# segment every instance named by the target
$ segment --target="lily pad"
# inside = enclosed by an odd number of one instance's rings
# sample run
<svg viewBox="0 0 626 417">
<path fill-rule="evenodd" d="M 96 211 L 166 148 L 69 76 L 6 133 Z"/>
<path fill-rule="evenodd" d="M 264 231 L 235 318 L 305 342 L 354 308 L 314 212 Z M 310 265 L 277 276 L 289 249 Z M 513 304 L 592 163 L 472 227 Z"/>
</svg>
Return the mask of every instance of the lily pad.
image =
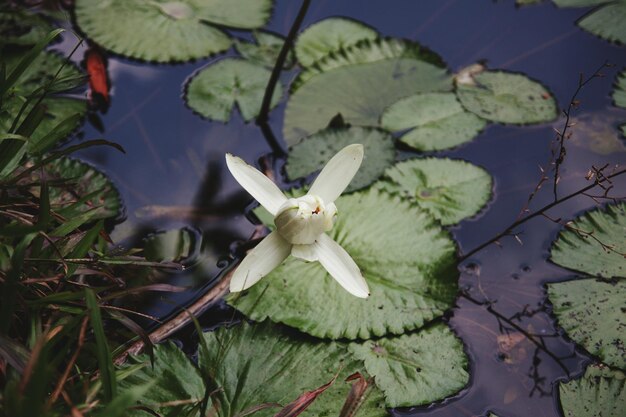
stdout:
<svg viewBox="0 0 626 417">
<path fill-rule="evenodd" d="M 382 115 L 381 120 L 382 127 L 391 131 L 412 130 L 400 137 L 400 141 L 415 149 L 422 151 L 440 150 L 454 147 L 471 140 L 486 126 L 485 120 L 465 110 L 458 101 L 453 93 L 428 93 L 426 94 L 417 94 L 400 100 L 386 109 Z"/>
<path fill-rule="evenodd" d="M 419 332 L 397 337 L 369 340 L 360 344 L 352 343 L 349 348 L 357 358 L 364 361 L 368 373 L 374 376 L 377 386 L 385 393 L 387 406 L 398 407 L 428 404 L 454 394 L 463 388 L 469 381 L 468 362 L 461 342 L 444 324 L 438 324 Z"/>
<path fill-rule="evenodd" d="M 270 16 L 272 5 L 272 0 L 185 0 L 171 1 L 157 0 L 153 1 L 135 0 L 77 0 L 75 7 L 76 22 L 82 31 L 97 44 L 118 54 L 133 58 L 159 62 L 178 62 L 201 58 L 226 50 L 231 46 L 231 38 L 215 25 L 244 29 L 256 29 L 266 24 Z"/>
<path fill-rule="evenodd" d="M 394 38 L 379 38 L 372 40 L 368 39 L 362 40 L 353 45 L 329 54 L 317 61 L 312 65 L 303 69 L 291 85 L 291 91 L 292 93 L 310 79 L 315 76 L 325 72 L 345 66 L 365 64 L 390 59 L 397 59 L 404 58 L 421 60 L 442 68 L 446 65 L 440 56 L 416 42 L 412 41 Z"/>
<path fill-rule="evenodd" d="M 222 328 L 212 333 L 205 333 L 203 337 L 208 346 L 208 357 L 201 348 L 199 360 L 202 369 L 209 369 L 219 391 L 216 395 L 220 405 L 217 409 L 217 416 L 222 417 L 240 416 L 264 404 L 278 403 L 284 405 L 293 401 L 301 394 L 318 388 L 336 378 L 335 382 L 301 415 L 312 417 L 338 415 L 350 389 L 350 384 L 344 380 L 355 371 L 366 375 L 362 363 L 352 358 L 344 344 L 323 342 L 291 336 L 267 323 L 255 325 L 242 324 L 231 329 Z M 387 416 L 381 391 L 373 387 L 358 412 L 359 417 Z M 281 408 L 271 407 L 256 412 L 254 416 L 274 416 Z"/>
<path fill-rule="evenodd" d="M 626 315 L 623 310 L 626 297 L 626 281 L 608 282 L 588 278 L 559 283 L 548 284 L 548 296 L 560 326 L 564 329 L 571 339 L 582 346 L 590 353 L 598 357 L 604 362 L 615 367 L 626 369 L 626 343 L 624 339 L 626 326 Z"/>
<path fill-rule="evenodd" d="M 119 389 L 123 391 L 151 383 L 151 387 L 141 398 L 139 405 L 151 410 L 159 415 L 176 415 L 192 417 L 200 416 L 199 410 L 192 412 L 197 403 L 202 401 L 205 395 L 203 378 L 197 368 L 172 341 L 154 347 L 154 367 L 152 367 L 149 357 L 145 354 L 138 357 L 130 357 L 124 370 L 130 372 L 129 376 L 119 380 Z M 146 417 L 153 414 L 146 411 L 131 409 L 125 415 L 129 417 Z M 131 371 L 134 367 L 139 367 L 139 369 Z"/>
<path fill-rule="evenodd" d="M 618 75 L 616 80 L 615 89 L 613 92 L 613 98 L 615 105 L 626 109 L 626 69 Z M 620 126 L 622 131 L 622 135 L 626 137 L 626 123 Z"/>
<path fill-rule="evenodd" d="M 147 260 L 158 262 L 169 262 L 178 261 L 190 257 L 193 253 L 196 244 L 197 236 L 190 230 L 186 228 L 182 228 L 154 233 L 146 238 L 144 244 L 144 255 Z"/>
<path fill-rule="evenodd" d="M 551 121 L 557 117 L 557 105 L 552 95 L 544 86 L 522 74 L 499 71 L 486 71 L 473 74 L 471 78 L 462 82 L 457 81 L 457 97 L 466 109 L 485 119 L 495 122 L 509 124 L 530 124 Z"/>
<path fill-rule="evenodd" d="M 372 294 L 366 300 L 354 297 L 340 287 L 317 262 L 307 263 L 291 257 L 242 296 L 229 295 L 228 302 L 246 315 L 256 320 L 270 319 L 299 329 L 314 336 L 328 338 L 368 339 L 377 336 L 402 333 L 418 328 L 440 316 L 453 305 L 457 289 L 458 272 L 456 268 L 455 247 L 450 235 L 439 227 L 429 214 L 410 204 L 373 188 L 342 196 L 336 202 L 339 214 L 335 226 L 329 233 L 352 257 L 360 268 Z"/>
<path fill-rule="evenodd" d="M 560 401 L 563 413 L 567 417 L 621 417 L 626 407 L 626 392 L 625 387 L 626 375 L 619 371 L 610 369 L 603 364 L 589 366 L 582 378 L 559 384 L 559 391 Z"/>
<path fill-rule="evenodd" d="M 276 62 L 285 40 L 282 36 L 268 32 L 256 31 L 252 33 L 256 43 L 242 41 L 238 41 L 234 44 L 238 52 L 251 63 L 260 65 L 272 69 Z M 294 53 L 290 49 L 282 69 L 289 69 L 294 65 L 295 59 Z"/>
<path fill-rule="evenodd" d="M 623 255 L 626 251 L 626 202 L 618 204 L 607 205 L 604 209 L 595 209 L 587 212 L 569 224 L 568 228 L 560 232 L 551 249 L 551 260 L 558 265 L 594 276 L 609 278 L 615 277 L 620 278 L 626 278 L 626 259 Z"/>
<path fill-rule="evenodd" d="M 5 44 L 21 46 L 29 46 L 35 44 L 46 36 L 49 32 L 53 30 L 53 26 L 44 18 L 40 15 L 29 13 L 23 10 L 15 9 L 5 8 L 0 11 L 0 45 Z"/>
<path fill-rule="evenodd" d="M 288 145 L 294 145 L 304 138 L 326 127 L 332 119 L 340 114 L 349 125 L 378 127 L 381 114 L 390 105 L 402 98 L 413 94 L 438 91 L 448 91 L 452 88 L 451 79 L 445 70 L 427 62 L 415 59 L 399 58 L 382 60 L 364 64 L 343 66 L 320 74 L 310 79 L 291 95 L 285 111 L 284 136 Z"/>
<path fill-rule="evenodd" d="M 444 225 L 455 224 L 466 218 L 473 216 L 481 210 L 489 200 L 492 194 L 493 181 L 489 173 L 482 168 L 464 161 L 459 160 L 432 158 L 413 159 L 397 163 L 386 171 L 382 181 L 376 183 L 382 190 L 405 199 L 430 213 Z"/>
<path fill-rule="evenodd" d="M 396 153 L 391 135 L 379 129 L 354 127 L 346 128 L 331 128 L 323 130 L 307 138 L 291 148 L 287 159 L 286 172 L 289 179 L 304 177 L 320 170 L 330 159 L 335 154 L 346 146 L 355 143 L 363 144 L 365 151 L 364 162 L 346 191 L 353 191 L 368 186 L 382 175 L 385 169 L 393 163 Z"/>
<path fill-rule="evenodd" d="M 298 38 L 295 45 L 295 50 L 296 56 L 300 64 L 305 67 L 310 66 L 321 58 L 331 53 L 352 45 L 364 39 L 373 40 L 377 38 L 378 34 L 376 30 L 358 21 L 340 17 L 331 17 L 315 23 L 302 32 Z"/>
<path fill-rule="evenodd" d="M 236 104 L 245 121 L 249 121 L 258 115 L 266 88 L 271 72 L 261 66 L 236 58 L 225 58 L 200 70 L 187 84 L 185 90 L 185 100 L 189 107 L 201 116 L 214 120 L 226 122 L 230 119 L 233 108 Z M 278 103 L 282 94 L 282 87 L 277 84 L 272 100 L 272 107 Z"/>
<path fill-rule="evenodd" d="M 577 23 L 580 27 L 593 34 L 607 40 L 624 44 L 626 44 L 626 25 L 623 24 L 626 20 L 626 0 L 554 0 L 555 4 L 560 7 L 580 7 L 599 6 L 581 18 Z"/>
</svg>

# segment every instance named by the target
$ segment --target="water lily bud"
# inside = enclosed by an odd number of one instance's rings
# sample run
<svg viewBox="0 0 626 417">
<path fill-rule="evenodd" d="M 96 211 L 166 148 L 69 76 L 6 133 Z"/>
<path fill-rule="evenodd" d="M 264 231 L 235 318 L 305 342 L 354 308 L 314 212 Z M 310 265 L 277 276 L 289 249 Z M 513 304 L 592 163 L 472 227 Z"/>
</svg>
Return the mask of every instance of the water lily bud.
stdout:
<svg viewBox="0 0 626 417">
<path fill-rule="evenodd" d="M 332 203 L 326 205 L 320 197 L 313 195 L 307 195 L 302 197 L 289 199 L 279 209 L 274 219 L 274 222 L 280 235 L 291 244 L 313 244 L 321 234 L 332 229 L 336 213 L 336 205 Z"/>
</svg>

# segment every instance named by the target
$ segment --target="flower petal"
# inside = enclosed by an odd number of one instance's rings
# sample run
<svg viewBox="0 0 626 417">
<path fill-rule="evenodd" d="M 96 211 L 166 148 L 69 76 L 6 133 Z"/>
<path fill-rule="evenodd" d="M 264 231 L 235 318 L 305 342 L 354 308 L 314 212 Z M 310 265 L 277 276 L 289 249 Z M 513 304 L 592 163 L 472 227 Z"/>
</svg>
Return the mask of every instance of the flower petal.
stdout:
<svg viewBox="0 0 626 417">
<path fill-rule="evenodd" d="M 287 199 L 280 189 L 267 177 L 255 168 L 251 166 L 241 159 L 230 154 L 226 154 L 226 160 L 227 166 L 233 176 L 244 189 L 266 209 L 274 216 L 281 205 L 287 201 Z"/>
<path fill-rule="evenodd" d="M 369 297 L 369 288 L 358 267 L 354 261 L 346 251 L 336 242 L 326 234 L 322 234 L 315 244 L 319 262 L 342 287 L 356 297 L 365 298 Z"/>
<path fill-rule="evenodd" d="M 318 260 L 318 256 L 315 244 L 294 244 L 291 250 L 291 255 L 296 258 L 309 262 L 313 262 Z"/>
<path fill-rule="evenodd" d="M 230 286 L 230 292 L 236 292 L 243 291 L 256 283 L 262 278 L 282 263 L 290 253 L 291 249 L 291 245 L 280 236 L 278 232 L 274 231 L 264 238 L 255 248 L 250 251 L 237 268 L 231 279 Z"/>
<path fill-rule="evenodd" d="M 309 190 L 309 194 L 321 197 L 325 204 L 334 202 L 341 194 L 349 184 L 360 167 L 364 153 L 363 145 L 359 144 L 353 144 L 347 146 L 341 150 L 327 163 L 318 176 Z"/>
</svg>

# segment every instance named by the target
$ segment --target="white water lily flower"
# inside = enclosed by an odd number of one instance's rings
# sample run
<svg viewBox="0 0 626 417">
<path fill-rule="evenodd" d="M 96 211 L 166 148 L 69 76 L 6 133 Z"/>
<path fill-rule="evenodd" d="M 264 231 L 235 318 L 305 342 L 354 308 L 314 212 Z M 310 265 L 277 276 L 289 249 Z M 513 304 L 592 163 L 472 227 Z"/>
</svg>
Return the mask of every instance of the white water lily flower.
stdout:
<svg viewBox="0 0 626 417">
<path fill-rule="evenodd" d="M 356 297 L 365 298 L 369 295 L 368 286 L 355 262 L 343 248 L 325 233 L 332 229 L 337 212 L 334 202 L 346 188 L 358 170 L 363 158 L 364 151 L 362 144 L 353 144 L 342 149 L 328 162 L 314 182 L 307 195 L 297 198 L 287 198 L 271 180 L 256 169 L 237 157 L 227 154 L 226 160 L 229 170 L 242 187 L 247 191 L 267 210 L 273 215 L 276 228 L 252 250 L 248 254 L 237 268 L 230 282 L 230 292 L 238 292 L 249 288 L 282 263 L 290 255 L 306 261 L 318 261 L 341 286 Z"/>
</svg>

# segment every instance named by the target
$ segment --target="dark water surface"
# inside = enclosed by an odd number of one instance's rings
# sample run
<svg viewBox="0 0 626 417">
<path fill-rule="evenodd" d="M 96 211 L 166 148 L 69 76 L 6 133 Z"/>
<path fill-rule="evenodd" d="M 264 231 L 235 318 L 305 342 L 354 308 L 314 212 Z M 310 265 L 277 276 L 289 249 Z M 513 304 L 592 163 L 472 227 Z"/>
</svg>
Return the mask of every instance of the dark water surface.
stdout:
<svg viewBox="0 0 626 417">
<path fill-rule="evenodd" d="M 195 288 L 184 293 L 159 295 L 145 308 L 148 313 L 164 316 L 176 310 L 178 304 L 192 300 L 220 272 L 232 242 L 249 238 L 254 226 L 241 214 L 251 200 L 225 169 L 224 154 L 229 151 L 251 162 L 271 151 L 258 127 L 252 123 L 245 125 L 236 113 L 228 125 L 203 120 L 185 107 L 180 95 L 187 76 L 213 59 L 182 65 L 146 65 L 118 58 L 109 58 L 109 70 L 113 85 L 112 106 L 103 119 L 105 130 L 103 135 L 88 126 L 85 138 L 104 137 L 124 145 L 126 156 L 105 148 L 86 151 L 81 156 L 108 173 L 119 188 L 127 207 L 127 220 L 114 229 L 113 240 L 131 242 L 152 231 L 189 225 L 202 232 L 204 239 L 200 265 L 173 278 L 174 283 Z M 606 155 L 586 144 L 598 133 L 585 128 L 593 121 L 596 125 L 613 127 L 626 119 L 626 112 L 613 108 L 609 95 L 614 76 L 626 63 L 626 49 L 601 40 L 577 28 L 574 21 L 585 13 L 585 9 L 558 9 L 550 3 L 517 9 L 513 1 L 461 0 L 371 0 L 313 1 L 303 26 L 336 14 L 363 21 L 379 30 L 383 35 L 417 40 L 441 55 L 453 72 L 484 58 L 491 68 L 522 72 L 550 87 L 561 107 L 566 107 L 582 73 L 589 75 L 606 60 L 617 65 L 583 91 L 577 116 L 582 117 L 569 144 L 566 163 L 562 166 L 561 196 L 587 185 L 584 175 L 592 165 L 626 163 L 625 143 L 616 139 L 615 128 L 596 141 L 614 151 Z M 572 278 L 575 274 L 546 262 L 549 247 L 560 226 L 540 216 L 523 226 L 522 245 L 511 238 L 504 238 L 502 249 L 492 245 L 464 263 L 459 285 L 478 301 L 492 300 L 493 312 L 460 296 L 449 322 L 463 340 L 471 362 L 471 384 L 455 397 L 433 407 L 394 411 L 396 415 L 479 416 L 490 410 L 504 417 L 559 416 L 556 381 L 580 372 L 588 358 L 560 335 L 546 310 L 544 283 Z M 527 127 L 492 125 L 470 144 L 437 155 L 466 159 L 487 169 L 496 180 L 492 203 L 479 216 L 450 229 L 462 251 L 469 251 L 514 221 L 540 177 L 539 166 L 546 166 L 551 157 L 549 144 L 554 137 L 553 127 L 562 128 L 562 119 L 552 124 Z M 301 2 L 278 0 L 268 29 L 286 35 Z M 549 212 L 551 217 L 568 219 L 596 204 L 588 197 L 578 197 Z M 540 335 L 545 346 L 540 350 L 517 330 L 497 316 L 520 317 L 512 322 L 531 334 Z M 271 113 L 271 123 L 277 135 L 281 133 L 284 104 Z M 547 188 L 532 202 L 535 209 L 551 201 L 551 192 Z M 615 196 L 626 196 L 626 181 L 618 179 L 615 184 Z M 285 74 L 282 81 L 289 81 L 294 74 Z"/>
</svg>

